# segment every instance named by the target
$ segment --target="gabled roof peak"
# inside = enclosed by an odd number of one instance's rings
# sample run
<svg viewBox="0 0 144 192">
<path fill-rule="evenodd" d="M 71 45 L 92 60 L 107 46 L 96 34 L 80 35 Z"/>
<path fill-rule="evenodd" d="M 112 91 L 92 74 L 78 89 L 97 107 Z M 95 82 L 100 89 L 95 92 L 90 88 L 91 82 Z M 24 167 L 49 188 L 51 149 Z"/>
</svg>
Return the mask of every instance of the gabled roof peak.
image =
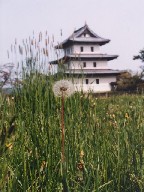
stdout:
<svg viewBox="0 0 144 192">
<path fill-rule="evenodd" d="M 75 42 L 88 43 L 92 42 L 90 43 L 95 43 L 96 45 L 96 43 L 100 45 L 103 45 L 109 42 L 110 41 L 109 39 L 105 39 L 99 36 L 91 30 L 87 24 L 86 22 L 85 25 L 82 27 L 76 30 L 74 30 L 74 32 L 65 40 L 59 45 L 55 46 L 55 48 L 66 47 L 70 44 L 74 43 Z"/>
<path fill-rule="evenodd" d="M 87 33 L 88 35 L 89 33 L 90 37 L 98 38 L 102 38 L 100 37 L 90 29 L 87 23 L 85 21 L 85 25 L 82 27 L 74 31 L 72 35 L 70 36 L 76 38 L 82 36 L 82 35 Z"/>
</svg>

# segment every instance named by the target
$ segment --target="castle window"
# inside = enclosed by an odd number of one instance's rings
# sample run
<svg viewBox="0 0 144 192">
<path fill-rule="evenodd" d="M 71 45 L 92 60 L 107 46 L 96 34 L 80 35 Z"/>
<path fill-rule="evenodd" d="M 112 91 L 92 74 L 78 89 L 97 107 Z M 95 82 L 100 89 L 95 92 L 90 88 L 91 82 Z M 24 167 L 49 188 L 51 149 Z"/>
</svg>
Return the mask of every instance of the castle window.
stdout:
<svg viewBox="0 0 144 192">
<path fill-rule="evenodd" d="M 96 67 L 96 62 L 93 62 L 93 67 Z"/>
<path fill-rule="evenodd" d="M 83 62 L 83 67 L 86 67 L 86 62 Z"/>
<path fill-rule="evenodd" d="M 80 51 L 83 52 L 84 48 L 83 50 L 83 47 L 80 47 Z"/>
<path fill-rule="evenodd" d="M 99 84 L 99 79 L 96 79 L 96 84 Z"/>
<path fill-rule="evenodd" d="M 91 52 L 94 52 L 94 47 L 91 47 Z"/>
<path fill-rule="evenodd" d="M 70 67 L 70 62 L 68 62 L 68 70 Z"/>
<path fill-rule="evenodd" d="M 70 54 L 70 48 L 67 49 L 67 54 Z"/>
<path fill-rule="evenodd" d="M 85 83 L 88 84 L 89 83 L 89 79 L 85 79 Z"/>
<path fill-rule="evenodd" d="M 86 33 L 85 34 L 84 32 L 83 37 L 90 37 L 90 35 Z"/>
</svg>

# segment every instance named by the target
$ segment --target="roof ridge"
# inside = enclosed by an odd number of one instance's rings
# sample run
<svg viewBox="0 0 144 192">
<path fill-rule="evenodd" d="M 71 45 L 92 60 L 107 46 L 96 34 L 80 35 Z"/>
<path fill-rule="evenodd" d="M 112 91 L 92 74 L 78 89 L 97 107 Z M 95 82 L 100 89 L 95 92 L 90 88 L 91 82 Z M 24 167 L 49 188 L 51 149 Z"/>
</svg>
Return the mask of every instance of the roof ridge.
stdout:
<svg viewBox="0 0 144 192">
<path fill-rule="evenodd" d="M 107 39 L 106 39 L 102 37 L 101 37 L 91 30 L 87 24 L 84 25 L 84 26 L 76 30 L 74 30 L 74 32 L 67 38 L 61 43 L 59 44 L 61 45 L 54 46 L 57 48 L 61 47 L 59 46 L 62 45 L 66 44 L 69 40 L 69 42 L 73 40 L 74 42 L 74 40 L 79 41 L 83 39 L 82 36 L 80 39 L 79 37 L 86 31 L 84 30 L 88 30 L 89 34 L 90 32 L 90 37 L 88 40 L 86 37 L 84 41 L 90 41 L 90 38 L 94 38 L 95 40 L 92 41 L 97 41 L 97 43 L 101 43 L 99 44 L 103 45 L 109 42 L 111 40 Z"/>
</svg>

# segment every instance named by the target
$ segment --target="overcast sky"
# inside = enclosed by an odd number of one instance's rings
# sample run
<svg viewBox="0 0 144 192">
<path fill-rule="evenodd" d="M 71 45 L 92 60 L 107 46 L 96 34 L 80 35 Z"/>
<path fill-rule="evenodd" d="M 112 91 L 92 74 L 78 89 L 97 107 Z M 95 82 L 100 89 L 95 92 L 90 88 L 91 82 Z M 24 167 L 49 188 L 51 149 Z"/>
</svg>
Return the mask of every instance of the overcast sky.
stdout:
<svg viewBox="0 0 144 192">
<path fill-rule="evenodd" d="M 68 37 L 72 33 L 74 29 L 77 29 L 83 26 L 86 22 L 91 29 L 100 36 L 111 40 L 111 42 L 106 45 L 101 47 L 103 53 L 113 54 L 117 54 L 119 55 L 118 59 L 109 62 L 109 68 L 120 69 L 129 69 L 134 71 L 138 70 L 141 63 L 140 61 L 132 61 L 133 55 L 137 55 L 139 51 L 144 48 L 144 0 L 0 0 L 0 65 L 1 65 L 8 61 L 6 52 L 14 42 L 16 37 L 19 41 L 32 35 L 33 31 L 35 31 L 35 33 L 48 31 L 49 36 L 54 35 L 56 43 Z M 62 28 L 62 37 L 59 35 Z"/>
</svg>

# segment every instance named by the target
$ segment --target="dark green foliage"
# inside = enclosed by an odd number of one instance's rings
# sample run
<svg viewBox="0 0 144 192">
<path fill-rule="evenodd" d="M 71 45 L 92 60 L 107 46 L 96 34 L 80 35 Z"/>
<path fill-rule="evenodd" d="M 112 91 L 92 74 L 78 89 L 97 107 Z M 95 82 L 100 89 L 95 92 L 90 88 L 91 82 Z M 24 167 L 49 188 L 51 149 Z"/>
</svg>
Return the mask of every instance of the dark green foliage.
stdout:
<svg viewBox="0 0 144 192">
<path fill-rule="evenodd" d="M 129 72 L 128 71 L 121 73 L 117 78 L 117 91 L 135 92 L 140 93 L 144 91 L 144 83 L 142 79 L 141 75 L 137 74 L 133 75 Z"/>
<path fill-rule="evenodd" d="M 144 61 L 144 49 L 143 49 L 139 51 L 139 55 L 133 57 L 133 61 L 134 60 L 140 59 L 143 63 Z"/>
</svg>

